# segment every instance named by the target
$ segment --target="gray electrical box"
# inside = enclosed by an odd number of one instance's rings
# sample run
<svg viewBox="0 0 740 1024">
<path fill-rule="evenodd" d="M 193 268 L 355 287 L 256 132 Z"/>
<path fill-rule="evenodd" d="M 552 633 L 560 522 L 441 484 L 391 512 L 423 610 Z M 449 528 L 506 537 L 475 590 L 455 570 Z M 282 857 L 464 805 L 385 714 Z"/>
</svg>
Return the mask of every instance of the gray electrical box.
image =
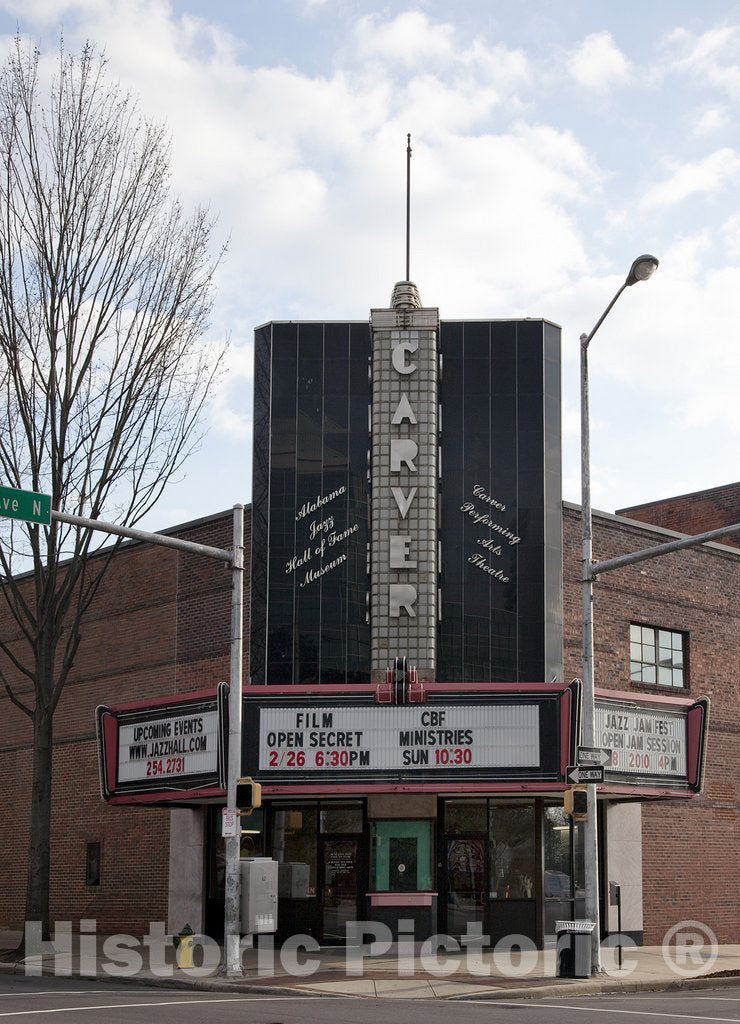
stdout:
<svg viewBox="0 0 740 1024">
<path fill-rule="evenodd" d="M 253 934 L 274 933 L 277 929 L 278 862 L 264 856 L 240 859 L 240 882 L 241 886 L 240 907 L 241 934 Z"/>
<path fill-rule="evenodd" d="M 297 899 L 308 898 L 308 891 L 310 876 L 309 864 L 297 862 L 279 863 L 278 872 L 278 893 L 281 898 L 290 898 Z"/>
</svg>

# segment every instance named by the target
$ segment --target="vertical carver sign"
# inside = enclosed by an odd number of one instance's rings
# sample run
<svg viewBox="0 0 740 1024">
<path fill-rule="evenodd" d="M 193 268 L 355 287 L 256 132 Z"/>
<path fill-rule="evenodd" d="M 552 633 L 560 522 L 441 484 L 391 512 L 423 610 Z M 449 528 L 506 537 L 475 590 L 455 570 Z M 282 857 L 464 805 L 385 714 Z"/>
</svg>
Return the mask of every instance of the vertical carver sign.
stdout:
<svg viewBox="0 0 740 1024">
<path fill-rule="evenodd" d="M 418 668 L 420 679 L 433 680 L 436 674 L 437 558 L 438 406 L 438 310 L 422 309 L 415 285 L 403 281 L 395 286 L 391 308 L 371 311 L 373 392 L 372 421 L 372 505 L 371 604 L 372 678 L 379 679 L 396 656 L 406 656 L 410 664 Z"/>
</svg>

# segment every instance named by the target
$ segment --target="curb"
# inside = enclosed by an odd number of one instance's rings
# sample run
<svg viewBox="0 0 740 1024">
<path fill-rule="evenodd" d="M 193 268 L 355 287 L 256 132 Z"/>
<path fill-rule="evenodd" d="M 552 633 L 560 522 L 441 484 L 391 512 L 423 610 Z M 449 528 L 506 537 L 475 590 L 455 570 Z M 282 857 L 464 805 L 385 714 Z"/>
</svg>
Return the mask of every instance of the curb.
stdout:
<svg viewBox="0 0 740 1024">
<path fill-rule="evenodd" d="M 641 980 L 611 980 L 586 979 L 558 984 L 539 984 L 518 988 L 488 988 L 472 994 L 433 997 L 446 1002 L 502 1001 L 591 996 L 646 991 L 666 991 L 684 989 L 697 989 L 737 984 L 740 980 L 740 972 L 729 975 L 723 972 L 700 977 Z M 114 976 L 106 974 L 98 974 L 94 977 L 86 977 L 80 980 L 180 990 L 257 994 L 294 997 L 299 996 L 330 999 L 342 998 L 371 999 L 382 997 L 317 991 L 311 985 L 320 984 L 319 977 L 310 985 L 279 985 L 257 984 L 242 980 L 222 977 L 196 978 L 190 981 L 176 977 L 134 976 Z M 0 962 L 0 972 L 24 977 L 24 962 Z M 57 977 L 51 965 L 42 967 L 41 976 Z M 74 974 L 59 977 L 81 977 Z M 420 997 L 421 1002 L 428 997 Z"/>
<path fill-rule="evenodd" d="M 115 976 L 100 972 L 94 976 L 83 976 L 73 973 L 66 975 L 56 975 L 52 966 L 42 965 L 41 974 L 34 976 L 67 978 L 90 982 L 98 982 L 147 987 L 173 989 L 183 991 L 195 990 L 202 991 L 239 992 L 249 994 L 261 994 L 291 996 L 303 995 L 321 998 L 336 998 L 332 993 L 314 992 L 298 986 L 285 986 L 254 984 L 247 981 L 237 979 L 231 980 L 224 977 L 196 978 L 192 980 L 185 980 L 174 976 L 161 978 L 149 975 L 135 976 Z M 9 962 L 0 961 L 0 972 L 23 977 L 25 974 L 23 961 Z"/>
<path fill-rule="evenodd" d="M 511 1000 L 518 999 L 561 998 L 566 994 L 577 997 L 647 991 L 666 991 L 684 989 L 698 989 L 736 984 L 740 983 L 740 975 L 712 974 L 700 977 L 642 980 L 612 980 L 608 981 L 592 980 L 575 981 L 570 984 L 557 986 L 549 985 L 534 986 L 520 989 L 493 989 L 477 994 L 445 996 L 446 1001 Z"/>
</svg>

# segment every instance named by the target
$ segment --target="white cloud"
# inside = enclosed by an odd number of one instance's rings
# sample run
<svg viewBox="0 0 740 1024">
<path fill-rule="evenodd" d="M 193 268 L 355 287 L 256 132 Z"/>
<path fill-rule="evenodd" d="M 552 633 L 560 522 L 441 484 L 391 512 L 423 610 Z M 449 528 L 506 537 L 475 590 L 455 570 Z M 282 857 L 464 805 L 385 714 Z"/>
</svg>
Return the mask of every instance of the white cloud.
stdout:
<svg viewBox="0 0 740 1024">
<path fill-rule="evenodd" d="M 732 24 L 712 28 L 698 35 L 681 28 L 674 31 L 668 38 L 665 70 L 676 73 L 685 73 L 722 90 L 735 99 L 740 98 L 740 29 Z"/>
<path fill-rule="evenodd" d="M 500 44 L 491 45 L 479 37 L 464 41 L 453 24 L 441 22 L 433 22 L 421 11 L 407 11 L 387 21 L 376 15 L 362 17 L 355 24 L 351 61 L 354 65 L 372 63 L 383 68 L 399 82 L 408 81 L 408 76 L 418 74 L 428 81 L 433 79 L 473 98 L 477 89 L 489 92 L 496 103 L 511 95 L 516 87 L 527 83 L 530 78 L 529 64 L 523 52 Z"/>
<path fill-rule="evenodd" d="M 717 133 L 727 126 L 731 122 L 726 109 L 713 107 L 702 112 L 698 117 L 694 124 L 693 130 L 695 135 L 700 136 L 704 136 Z"/>
<path fill-rule="evenodd" d="M 629 301 L 620 303 L 618 319 L 611 321 L 612 341 L 600 349 L 600 362 L 615 380 L 637 382 L 646 395 L 654 395 L 654 417 L 664 417 L 665 428 L 686 431 L 687 426 L 714 424 L 740 435 L 740 405 L 737 401 L 737 382 L 740 378 L 740 350 L 735 337 L 737 295 L 740 290 L 740 266 L 706 270 L 697 258 L 712 244 L 707 231 L 681 240 L 663 254 L 660 268 L 648 285 L 640 285 L 630 290 Z"/>
<path fill-rule="evenodd" d="M 721 235 L 728 258 L 740 264 L 740 214 L 734 214 L 726 220 L 721 229 Z"/>
<path fill-rule="evenodd" d="M 738 30 L 730 25 L 710 29 L 698 36 L 681 27 L 674 30 L 668 38 L 668 43 L 675 46 L 680 52 L 675 59 L 676 66 L 702 68 L 709 62 L 716 62 L 722 52 L 727 50 L 738 38 Z"/>
<path fill-rule="evenodd" d="M 411 269 L 424 301 L 440 307 L 442 316 L 545 316 L 563 325 L 565 492 L 577 479 L 577 334 L 592 327 L 638 252 L 660 242 L 661 267 L 653 282 L 627 291 L 600 332 L 592 359 L 595 486 L 603 508 L 649 498 L 672 486 L 656 482 L 656 468 L 685 475 L 695 432 L 699 467 L 727 465 L 701 432 L 708 422 L 715 436 L 729 437 L 737 427 L 737 350 L 730 342 L 740 281 L 740 226 L 737 214 L 720 206 L 739 169 L 740 146 L 721 134 L 729 101 L 694 89 L 696 82 L 731 94 L 740 41 L 734 29 L 702 34 L 673 33 L 664 67 L 677 75 L 659 108 L 666 122 L 649 146 L 662 165 L 642 199 L 642 211 L 668 208 L 693 196 L 713 195 L 718 223 L 699 223 L 662 217 L 660 237 L 645 243 L 622 162 L 634 158 L 633 135 L 604 129 L 589 134 L 561 93 L 562 75 L 533 91 L 531 82 L 555 59 L 557 46 L 534 62 L 510 42 L 522 33 L 469 34 L 452 7 L 443 22 L 415 10 L 352 21 L 352 4 L 298 3 L 293 27 L 305 49 L 330 45 L 316 37 L 331 16 L 334 51 L 306 61 L 288 32 L 283 53 L 261 62 L 245 16 L 243 41 L 163 0 L 11 0 L 21 24 L 47 36 L 50 62 L 55 58 L 54 36 L 61 21 L 71 51 L 90 37 L 106 47 L 112 75 L 141 95 L 142 112 L 167 121 L 173 134 L 173 185 L 187 203 L 208 202 L 219 216 L 218 232 L 231 238 L 230 251 L 219 271 L 213 332 L 232 336 L 231 372 L 212 409 L 215 443 L 187 468 L 200 483 L 185 485 L 177 505 L 185 507 L 196 489 L 205 493 L 207 509 L 248 497 L 252 327 L 269 319 L 366 318 L 368 306 L 388 303 L 393 282 L 404 275 L 405 132 L 413 132 Z M 606 30 L 582 40 L 569 69 L 581 86 L 596 91 L 647 81 Z M 702 160 L 681 148 L 692 132 L 715 139 Z M 646 128 L 633 104 L 616 111 L 621 126 Z M 710 278 L 703 269 L 711 260 L 720 267 Z"/>
<path fill-rule="evenodd" d="M 454 29 L 452 25 L 442 23 L 432 24 L 425 14 L 418 11 L 406 11 L 389 21 L 382 21 L 378 15 L 371 15 L 360 18 L 355 27 L 356 42 L 361 57 L 373 56 L 389 62 L 400 62 L 410 65 L 429 60 L 449 60 L 454 54 Z"/>
<path fill-rule="evenodd" d="M 716 192 L 740 172 L 740 156 L 732 149 L 725 147 L 710 154 L 701 160 L 676 166 L 670 176 L 647 189 L 640 201 L 640 207 L 645 208 L 660 206 L 674 205 L 695 194 Z"/>
<path fill-rule="evenodd" d="M 225 402 L 219 401 L 213 410 L 211 416 L 213 424 L 217 432 L 237 440 L 251 441 L 252 435 L 252 425 L 251 418 L 230 408 Z"/>
<path fill-rule="evenodd" d="M 591 34 L 584 39 L 576 51 L 567 62 L 568 70 L 580 85 L 588 89 L 603 91 L 627 81 L 630 76 L 630 64 L 614 41 L 610 33 L 605 31 Z"/>
</svg>

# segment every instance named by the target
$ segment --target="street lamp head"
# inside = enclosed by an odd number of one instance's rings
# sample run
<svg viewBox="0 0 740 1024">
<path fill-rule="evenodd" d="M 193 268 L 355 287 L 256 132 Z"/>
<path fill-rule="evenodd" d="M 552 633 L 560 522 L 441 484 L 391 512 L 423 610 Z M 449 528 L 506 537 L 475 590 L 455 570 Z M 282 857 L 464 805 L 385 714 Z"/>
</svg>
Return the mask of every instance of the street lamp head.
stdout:
<svg viewBox="0 0 740 1024">
<path fill-rule="evenodd" d="M 649 279 L 657 268 L 659 264 L 658 259 L 651 255 L 647 254 L 639 257 L 634 261 L 627 276 L 625 284 L 630 286 L 638 282 Z"/>
</svg>

